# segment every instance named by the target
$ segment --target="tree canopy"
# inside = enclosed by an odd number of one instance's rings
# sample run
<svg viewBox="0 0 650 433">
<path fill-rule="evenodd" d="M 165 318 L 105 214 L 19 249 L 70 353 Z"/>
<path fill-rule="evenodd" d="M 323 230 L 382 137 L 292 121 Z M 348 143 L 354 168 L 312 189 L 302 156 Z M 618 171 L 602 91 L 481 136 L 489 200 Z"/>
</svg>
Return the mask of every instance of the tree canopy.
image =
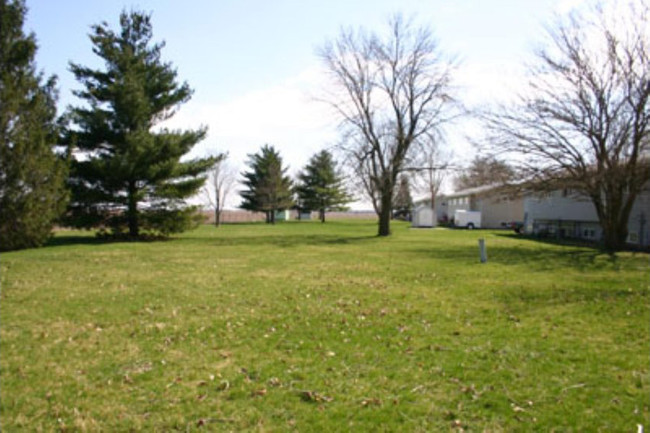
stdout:
<svg viewBox="0 0 650 433">
<path fill-rule="evenodd" d="M 530 188 L 543 190 L 568 188 L 590 198 L 596 210 L 604 235 L 605 247 L 611 250 L 621 249 L 627 237 L 627 225 L 632 207 L 638 195 L 650 182 L 650 112 L 648 106 L 650 95 L 650 44 L 649 6 L 644 1 L 630 1 L 596 7 L 585 14 L 574 14 L 550 27 L 548 43 L 538 54 L 537 61 L 531 68 L 529 92 L 521 96 L 518 104 L 502 108 L 485 117 L 496 153 L 513 156 L 512 160 L 522 172 Z"/>
<path fill-rule="evenodd" d="M 393 197 L 398 177 L 412 153 L 434 142 L 432 138 L 443 123 L 452 117 L 451 72 L 454 66 L 453 61 L 445 58 L 428 27 L 415 27 L 397 14 L 390 21 L 385 34 L 370 33 L 363 31 L 342 31 L 337 39 L 323 47 L 320 55 L 333 81 L 333 90 L 326 98 L 341 119 L 346 138 L 342 147 L 348 159 L 356 162 L 357 173 L 367 177 L 363 187 L 368 193 L 379 216 L 378 236 L 390 235 L 390 223 Z"/>
<path fill-rule="evenodd" d="M 515 178 L 515 170 L 507 163 L 489 156 L 482 157 L 478 156 L 473 159 L 468 167 L 461 171 L 454 179 L 455 188 L 459 190 L 496 184 L 503 184 Z"/>
<path fill-rule="evenodd" d="M 327 211 L 338 210 L 345 209 L 344 205 L 352 200 L 345 190 L 343 175 L 339 171 L 335 160 L 330 152 L 325 149 L 312 156 L 308 163 L 298 175 L 298 184 L 296 188 L 297 195 L 302 207 L 308 210 L 318 210 L 321 222 L 325 222 L 325 215 Z"/>
<path fill-rule="evenodd" d="M 283 166 L 282 158 L 279 153 L 274 147 L 267 144 L 263 146 L 258 153 L 248 155 L 248 164 L 250 171 L 242 173 L 245 190 L 241 191 L 242 201 L 241 208 L 252 211 L 266 213 L 266 223 L 275 223 L 275 212 L 288 209 L 293 205 L 291 178 L 286 174 L 287 168 Z"/>
<path fill-rule="evenodd" d="M 44 80 L 43 74 L 36 71 L 34 58 L 37 47 L 35 35 L 24 35 L 23 27 L 26 10 L 24 1 L 18 0 L 14 1 L 0 0 L 0 250 L 10 250 L 43 245 L 50 235 L 54 220 L 60 216 L 65 207 L 67 197 L 64 182 L 67 170 L 64 159 L 54 151 L 59 140 L 56 113 L 56 80 L 54 76 Z"/>
<path fill-rule="evenodd" d="M 72 162 L 70 184 L 73 194 L 71 208 L 72 221 L 77 225 L 91 227 L 100 225 L 110 227 L 116 236 L 127 232 L 129 237 L 139 237 L 141 230 L 163 235 L 184 230 L 190 226 L 194 209 L 186 205 L 185 199 L 195 194 L 205 182 L 205 173 L 214 163 L 215 157 L 180 161 L 206 134 L 206 129 L 190 130 L 170 130 L 161 126 L 162 122 L 173 116 L 179 106 L 190 99 L 192 92 L 187 83 L 178 83 L 176 70 L 160 59 L 164 43 L 152 43 L 152 27 L 150 15 L 134 11 L 120 14 L 120 30 L 114 31 L 105 23 L 92 26 L 90 38 L 94 47 L 92 51 L 104 60 L 104 69 L 94 69 L 71 63 L 71 70 L 84 88 L 74 93 L 86 103 L 72 110 L 71 117 L 76 127 L 69 131 L 68 137 L 75 156 Z"/>
</svg>

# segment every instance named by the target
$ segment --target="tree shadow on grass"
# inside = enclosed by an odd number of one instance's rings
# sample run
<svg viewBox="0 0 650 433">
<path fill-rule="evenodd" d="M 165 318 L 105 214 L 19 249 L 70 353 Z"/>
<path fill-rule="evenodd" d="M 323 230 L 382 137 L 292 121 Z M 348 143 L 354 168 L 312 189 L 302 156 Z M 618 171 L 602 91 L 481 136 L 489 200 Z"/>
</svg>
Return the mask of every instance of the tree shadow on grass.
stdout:
<svg viewBox="0 0 650 433">
<path fill-rule="evenodd" d="M 514 233 L 498 233 L 496 236 L 519 241 L 529 241 L 533 243 L 569 247 L 576 247 L 593 249 L 602 253 L 608 252 L 604 250 L 601 245 L 593 241 L 581 239 L 560 238 L 547 236 L 545 237 L 526 235 Z"/>
<path fill-rule="evenodd" d="M 289 249 L 300 246 L 317 246 L 340 245 L 346 245 L 366 242 L 379 238 L 375 235 L 369 236 L 341 236 L 321 234 L 317 235 L 298 234 L 294 235 L 285 235 L 257 236 L 238 236 L 218 238 L 194 237 L 183 237 L 194 242 L 203 242 L 215 247 L 234 246 L 260 246 L 272 246 L 284 249 Z"/>
<path fill-rule="evenodd" d="M 486 281 L 495 281 L 488 286 L 496 299 L 505 307 L 506 311 L 519 312 L 560 305 L 602 302 L 614 308 L 618 305 L 627 305 L 631 302 L 647 303 L 650 291 L 622 282 L 629 274 L 621 274 L 623 263 L 618 256 L 608 254 L 590 244 L 580 242 L 576 243 L 538 242 L 534 239 L 523 238 L 516 235 L 496 235 L 514 239 L 513 242 L 487 242 L 488 263 L 480 264 L 478 246 L 475 240 L 468 241 L 466 245 L 456 245 L 449 247 L 409 250 L 419 255 L 425 254 L 436 262 L 460 269 L 458 278 L 462 278 L 463 269 L 474 274 L 481 271 L 482 265 L 486 267 Z M 494 271 L 495 267 L 504 273 L 495 277 Z M 597 279 L 590 276 L 599 275 Z"/>
<path fill-rule="evenodd" d="M 56 235 L 49 239 L 43 246 L 44 248 L 53 247 L 88 245 L 104 245 L 122 243 L 124 244 L 135 243 L 167 242 L 175 238 L 148 238 L 144 237 L 135 239 L 124 238 L 102 237 L 90 232 L 87 234 L 80 234 L 76 235 L 72 234 L 66 235 Z"/>
<path fill-rule="evenodd" d="M 99 245 L 111 243 L 111 242 L 105 239 L 101 239 L 93 235 L 58 235 L 49 239 L 43 246 L 44 248 L 51 247 L 71 246 L 84 245 Z"/>
<path fill-rule="evenodd" d="M 497 290 L 494 296 L 510 311 L 516 311 L 531 310 L 544 307 L 596 302 L 615 303 L 623 301 L 633 301 L 646 304 L 649 293 L 647 290 L 633 290 L 625 286 L 608 284 L 595 286 L 587 285 L 574 285 L 570 287 L 558 288 L 552 285 L 543 288 L 526 286 L 516 287 L 504 287 Z"/>
<path fill-rule="evenodd" d="M 534 272 L 547 271 L 557 271 L 568 267 L 583 271 L 587 271 L 607 268 L 617 270 L 619 266 L 617 257 L 607 255 L 597 249 L 564 245 L 557 248 L 547 247 L 538 247 L 525 245 L 501 244 L 495 245 L 487 241 L 487 251 L 488 261 L 486 265 L 495 264 L 521 268 L 516 271 L 524 273 L 527 269 Z M 408 250 L 415 253 L 425 254 L 438 261 L 470 266 L 479 264 L 480 258 L 477 244 L 468 242 L 466 246 L 458 246 L 426 249 L 422 248 Z"/>
<path fill-rule="evenodd" d="M 582 240 L 527 237 L 515 234 L 498 234 L 498 236 L 515 240 L 524 246 L 512 248 L 513 263 L 523 263 L 531 269 L 554 272 L 556 278 L 543 287 L 522 284 L 515 286 L 503 287 L 496 291 L 497 298 L 510 310 L 527 310 L 558 305 L 604 303 L 614 306 L 620 303 L 638 302 L 646 304 L 650 291 L 634 289 L 620 280 L 621 263 L 618 255 L 605 251 L 598 244 Z M 579 281 L 568 286 L 560 284 L 563 277 L 562 270 L 568 267 L 588 274 L 594 271 L 609 271 L 597 283 L 593 280 Z"/>
</svg>

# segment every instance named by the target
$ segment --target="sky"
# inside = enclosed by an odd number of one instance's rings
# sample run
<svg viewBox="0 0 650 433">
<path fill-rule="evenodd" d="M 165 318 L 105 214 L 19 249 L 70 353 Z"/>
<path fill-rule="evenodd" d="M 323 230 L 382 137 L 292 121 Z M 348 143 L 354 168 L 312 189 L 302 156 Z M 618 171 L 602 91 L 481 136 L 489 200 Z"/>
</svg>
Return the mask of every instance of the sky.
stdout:
<svg viewBox="0 0 650 433">
<path fill-rule="evenodd" d="M 323 44 L 336 38 L 342 28 L 361 28 L 382 32 L 390 15 L 398 12 L 412 18 L 415 24 L 430 26 L 442 50 L 458 59 L 459 65 L 454 77 L 460 100 L 469 107 L 506 99 L 525 84 L 525 64 L 531 60 L 534 50 L 544 39 L 544 25 L 552 22 L 555 14 L 564 15 L 582 4 L 583 0 L 202 0 L 55 0 L 26 0 L 29 8 L 24 31 L 35 33 L 39 47 L 36 56 L 37 67 L 47 75 L 55 74 L 59 77 L 60 110 L 82 104 L 71 92 L 80 87 L 69 70 L 69 62 L 100 68 L 103 62 L 94 54 L 88 37 L 91 25 L 106 22 L 116 30 L 120 11 L 138 10 L 152 13 L 154 41 L 165 41 L 162 57 L 177 69 L 179 80 L 187 82 L 194 91 L 193 96 L 165 126 L 184 129 L 208 126 L 208 137 L 193 149 L 191 157 L 228 151 L 230 163 L 243 172 L 248 154 L 256 153 L 267 142 L 279 150 L 292 175 L 301 169 L 313 154 L 336 144 L 338 121 L 328 107 L 315 99 L 325 85 L 322 64 L 316 53 Z M 475 123 L 461 120 L 447 130 L 445 148 L 451 151 L 459 164 L 467 163 L 477 151 L 469 142 L 479 132 Z M 237 194 L 229 200 L 229 208 L 238 204 Z M 367 208 L 367 204 L 361 200 L 352 207 Z"/>
</svg>

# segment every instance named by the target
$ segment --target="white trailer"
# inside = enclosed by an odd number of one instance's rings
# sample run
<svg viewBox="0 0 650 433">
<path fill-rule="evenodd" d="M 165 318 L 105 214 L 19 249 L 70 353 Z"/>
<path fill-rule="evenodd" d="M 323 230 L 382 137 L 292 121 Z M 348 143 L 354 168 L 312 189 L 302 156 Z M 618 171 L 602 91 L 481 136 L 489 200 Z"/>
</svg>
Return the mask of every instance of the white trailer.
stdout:
<svg viewBox="0 0 650 433">
<path fill-rule="evenodd" d="M 470 229 L 481 228 L 481 211 L 456 210 L 454 214 L 454 226 L 459 227 Z"/>
</svg>

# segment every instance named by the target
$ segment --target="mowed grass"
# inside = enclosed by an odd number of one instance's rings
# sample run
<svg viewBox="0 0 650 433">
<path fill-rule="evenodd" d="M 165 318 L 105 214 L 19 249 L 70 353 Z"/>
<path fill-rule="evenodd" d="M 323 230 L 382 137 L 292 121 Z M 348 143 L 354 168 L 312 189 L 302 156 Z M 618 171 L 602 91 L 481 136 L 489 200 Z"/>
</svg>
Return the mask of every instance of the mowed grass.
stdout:
<svg viewBox="0 0 650 433">
<path fill-rule="evenodd" d="M 638 423 L 650 429 L 649 299 L 649 254 L 621 253 L 614 258 L 588 247 L 554 245 L 515 237 L 506 232 L 411 229 L 395 222 L 391 238 L 376 238 L 374 221 L 302 222 L 298 223 L 231 225 L 216 229 L 208 225 L 164 243 L 97 243 L 90 233 L 60 232 L 49 247 L 3 254 L 1 258 L 0 329 L 1 428 L 5 431 L 446 431 L 636 431 Z M 485 237 L 490 262 L 480 265 L 477 241 Z"/>
</svg>

